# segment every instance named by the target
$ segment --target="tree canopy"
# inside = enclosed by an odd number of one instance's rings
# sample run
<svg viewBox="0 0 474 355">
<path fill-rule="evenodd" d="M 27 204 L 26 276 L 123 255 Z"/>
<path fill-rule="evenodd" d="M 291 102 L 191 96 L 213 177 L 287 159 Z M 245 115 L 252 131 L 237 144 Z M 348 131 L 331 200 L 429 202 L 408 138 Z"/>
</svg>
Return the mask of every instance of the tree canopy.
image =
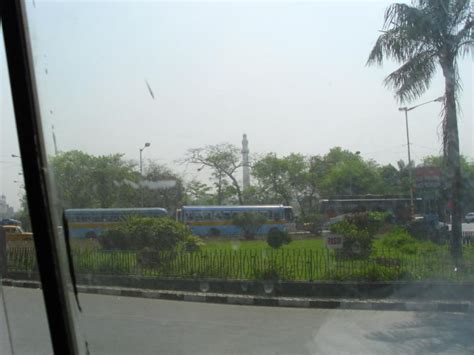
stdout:
<svg viewBox="0 0 474 355">
<path fill-rule="evenodd" d="M 396 98 L 401 102 L 410 102 L 422 96 L 429 87 L 438 67 L 441 68 L 445 83 L 443 114 L 443 143 L 445 176 L 449 179 L 448 184 L 449 199 L 452 205 L 452 235 L 451 248 L 454 258 L 459 262 L 462 258 L 462 207 L 460 202 L 462 185 L 457 117 L 457 97 L 459 93 L 460 81 L 457 65 L 458 59 L 471 53 L 474 47 L 474 21 L 471 0 L 412 0 L 412 6 L 402 3 L 392 4 L 386 9 L 382 33 L 378 38 L 369 56 L 367 64 L 382 64 L 385 57 L 402 64 L 399 68 L 388 75 L 384 82 L 387 87 L 394 90 Z"/>
</svg>

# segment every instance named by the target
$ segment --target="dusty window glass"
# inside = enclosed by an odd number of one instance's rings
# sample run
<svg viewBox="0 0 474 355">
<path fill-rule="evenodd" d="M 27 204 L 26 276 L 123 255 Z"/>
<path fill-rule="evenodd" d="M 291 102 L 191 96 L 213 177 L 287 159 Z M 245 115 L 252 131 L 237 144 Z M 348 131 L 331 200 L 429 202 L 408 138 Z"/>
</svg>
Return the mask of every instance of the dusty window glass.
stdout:
<svg viewBox="0 0 474 355">
<path fill-rule="evenodd" d="M 472 313 L 474 184 L 472 98 L 472 5 L 465 0 L 363 1 L 286 2 L 216 1 L 28 2 L 27 9 L 33 49 L 33 60 L 50 166 L 59 200 L 58 209 L 66 213 L 86 333 L 92 353 L 289 353 L 472 353 Z M 20 191 L 10 182 L 7 189 Z"/>
<path fill-rule="evenodd" d="M 24 188 L 23 173 L 20 156 L 8 73 L 3 40 L 0 49 L 0 199 L 0 354 L 50 354 L 52 350 L 51 342 L 44 302 L 36 262 L 35 248 L 33 240 L 35 236 L 31 231 L 31 227 Z M 3 30 L 0 29 L 0 35 L 3 39 Z"/>
</svg>

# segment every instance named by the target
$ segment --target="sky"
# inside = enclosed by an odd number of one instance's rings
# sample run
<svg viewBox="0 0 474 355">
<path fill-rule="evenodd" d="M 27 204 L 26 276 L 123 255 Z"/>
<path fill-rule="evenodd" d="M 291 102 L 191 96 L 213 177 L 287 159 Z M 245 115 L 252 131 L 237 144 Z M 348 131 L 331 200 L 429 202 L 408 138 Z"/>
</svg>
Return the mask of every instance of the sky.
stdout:
<svg viewBox="0 0 474 355">
<path fill-rule="evenodd" d="M 42 118 L 49 153 L 54 154 L 52 135 L 53 125 L 59 151 L 78 149 L 94 155 L 122 153 L 126 159 L 138 160 L 140 148 L 148 141 L 152 145 L 143 152 L 145 164 L 150 159 L 178 171 L 187 179 L 206 179 L 206 173 L 197 171 L 196 167 L 176 164 L 189 149 L 226 142 L 240 146 L 243 133 L 247 133 L 251 154 L 274 152 L 281 156 L 294 152 L 310 155 L 323 155 L 336 145 L 360 153 L 364 159 L 372 159 L 381 164 L 395 163 L 401 159 L 407 160 L 405 120 L 392 91 L 383 86 L 383 78 L 398 66 L 386 61 L 382 67 L 364 65 L 379 33 L 388 1 L 325 1 L 281 2 L 221 1 L 201 2 L 166 1 L 44 1 L 26 2 Z M 20 160 L 10 155 L 19 153 L 3 46 L 0 51 L 1 95 L 0 193 L 5 194 L 9 203 L 17 209 L 21 190 Z M 440 103 L 430 103 L 409 112 L 409 122 L 412 159 L 419 163 L 424 156 L 440 153 Z M 462 154 L 473 160 L 473 57 L 469 56 L 458 63 L 463 88 L 460 98 L 459 130 Z M 428 92 L 408 106 L 432 100 L 443 94 L 443 77 L 438 71 Z M 151 87 L 154 97 L 150 95 L 146 83 Z"/>
</svg>

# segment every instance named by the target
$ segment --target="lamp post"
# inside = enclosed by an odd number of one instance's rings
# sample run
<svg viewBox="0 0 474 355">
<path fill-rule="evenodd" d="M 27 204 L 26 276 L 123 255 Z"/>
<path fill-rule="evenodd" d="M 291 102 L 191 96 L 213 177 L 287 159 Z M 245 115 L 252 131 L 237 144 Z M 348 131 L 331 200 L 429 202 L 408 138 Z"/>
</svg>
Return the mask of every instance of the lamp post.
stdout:
<svg viewBox="0 0 474 355">
<path fill-rule="evenodd" d="M 140 182 L 143 182 L 143 170 L 142 157 L 142 153 L 145 148 L 150 147 L 151 144 L 148 142 L 143 145 L 145 146 L 141 148 L 140 147 L 139 152 L 140 161 L 139 159 L 140 168 L 140 177 L 142 181 Z M 143 187 L 141 183 L 140 185 L 141 204 L 141 206 L 142 208 L 144 204 L 143 201 Z"/>
<path fill-rule="evenodd" d="M 413 190 L 413 182 L 412 171 L 411 160 L 410 141 L 409 136 L 408 115 L 408 111 L 411 111 L 421 106 L 434 102 L 442 102 L 444 99 L 444 95 L 437 98 L 411 107 L 401 107 L 397 110 L 405 112 L 406 130 L 407 141 L 408 161 L 409 178 L 410 194 L 410 210 L 411 216 L 412 218 L 415 212 Z"/>
</svg>

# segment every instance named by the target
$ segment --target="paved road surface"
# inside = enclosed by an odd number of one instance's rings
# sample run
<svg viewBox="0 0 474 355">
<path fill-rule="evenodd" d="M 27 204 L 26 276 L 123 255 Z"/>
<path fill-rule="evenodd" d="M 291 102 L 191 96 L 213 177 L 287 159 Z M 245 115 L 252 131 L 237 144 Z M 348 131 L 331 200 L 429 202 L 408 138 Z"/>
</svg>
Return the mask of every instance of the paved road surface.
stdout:
<svg viewBox="0 0 474 355">
<path fill-rule="evenodd" d="M 462 226 L 462 231 L 469 231 L 473 232 L 474 230 L 474 223 L 463 223 Z"/>
<path fill-rule="evenodd" d="M 435 353 L 452 354 L 474 354 L 474 314 L 442 313 L 301 309 L 221 305 L 80 294 L 84 310 L 83 322 L 92 354 L 311 354 L 431 354 Z M 51 352 L 40 291 L 16 288 L 4 288 L 5 295 L 16 354 L 47 354 Z M 0 308 L 0 354 L 9 354 L 4 319 Z"/>
</svg>

